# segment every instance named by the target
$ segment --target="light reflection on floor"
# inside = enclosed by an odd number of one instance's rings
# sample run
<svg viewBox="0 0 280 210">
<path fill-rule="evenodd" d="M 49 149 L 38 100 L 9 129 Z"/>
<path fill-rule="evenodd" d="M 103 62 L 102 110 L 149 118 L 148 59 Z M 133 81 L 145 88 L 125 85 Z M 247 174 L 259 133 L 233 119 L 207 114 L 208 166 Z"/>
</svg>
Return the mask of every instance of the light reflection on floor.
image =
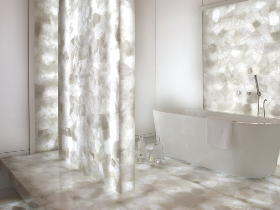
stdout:
<svg viewBox="0 0 280 210">
<path fill-rule="evenodd" d="M 20 156 L 4 159 L 3 161 L 17 177 L 20 182 L 24 184 L 44 209 L 156 209 L 164 209 L 168 210 L 173 209 L 203 209 L 212 210 L 247 209 L 280 209 L 280 200 L 279 196 L 280 188 L 280 168 L 278 165 L 274 175 L 270 177 L 262 179 L 249 179 L 233 177 L 231 176 L 168 158 L 163 163 L 153 167 L 147 164 L 136 164 L 136 187 L 135 191 L 120 195 L 107 188 L 101 183 L 96 182 L 90 177 L 85 175 L 81 172 L 70 167 L 58 158 L 58 151 L 51 152 L 39 153 L 27 156 Z M 150 143 L 147 148 L 152 148 Z"/>
</svg>

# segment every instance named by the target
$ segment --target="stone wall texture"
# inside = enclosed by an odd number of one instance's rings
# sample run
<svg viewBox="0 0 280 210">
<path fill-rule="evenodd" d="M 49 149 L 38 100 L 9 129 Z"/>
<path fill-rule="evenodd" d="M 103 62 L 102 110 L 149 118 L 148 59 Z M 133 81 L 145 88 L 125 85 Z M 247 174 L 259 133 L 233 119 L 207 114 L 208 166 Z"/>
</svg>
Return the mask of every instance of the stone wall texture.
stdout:
<svg viewBox="0 0 280 210">
<path fill-rule="evenodd" d="M 134 189 L 134 138 L 135 134 L 134 105 L 134 59 L 135 55 L 134 44 L 134 0 L 60 0 L 59 11 L 59 36 L 58 40 L 59 46 L 59 88 L 58 86 L 59 132 L 60 156 L 68 162 L 98 180 L 102 181 L 114 190 L 121 193 Z"/>
<path fill-rule="evenodd" d="M 36 134 L 35 147 L 37 152 L 49 151 L 58 149 L 58 10 L 59 0 L 35 0 L 35 73 L 35 109 L 36 125 L 35 129 Z"/>
<path fill-rule="evenodd" d="M 260 98 L 260 116 L 264 115 L 262 107 L 264 99 L 267 99 L 266 106 L 266 116 L 276 118 L 280 118 L 280 24 L 279 20 L 280 14 L 280 0 L 250 0 L 239 3 L 207 10 L 203 12 L 203 41 L 204 75 L 204 109 L 208 110 L 242 114 L 257 115 L 257 98 L 254 75 L 258 76 L 260 91 L 262 95 Z M 251 95 L 246 95 L 247 92 L 251 92 Z M 241 94 L 236 93 L 241 90 Z"/>
</svg>

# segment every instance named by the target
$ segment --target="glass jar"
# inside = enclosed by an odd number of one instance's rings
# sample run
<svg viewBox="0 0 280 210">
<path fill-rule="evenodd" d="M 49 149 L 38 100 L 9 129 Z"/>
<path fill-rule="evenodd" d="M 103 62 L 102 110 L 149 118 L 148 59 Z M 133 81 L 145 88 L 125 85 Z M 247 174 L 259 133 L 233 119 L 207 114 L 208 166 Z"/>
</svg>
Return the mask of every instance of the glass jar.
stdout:
<svg viewBox="0 0 280 210">
<path fill-rule="evenodd" d="M 161 163 L 164 159 L 163 147 L 161 143 L 160 137 L 156 137 L 156 142 L 157 140 L 156 144 L 157 158 L 157 163 Z"/>
<path fill-rule="evenodd" d="M 154 167 L 157 163 L 157 152 L 155 148 L 155 146 L 152 151 L 149 155 L 149 162 L 152 167 Z M 155 143 L 154 146 L 156 145 Z"/>
<path fill-rule="evenodd" d="M 145 163 L 146 161 L 146 152 L 141 149 L 137 149 L 136 151 L 135 160 L 136 163 Z"/>
<path fill-rule="evenodd" d="M 139 137 L 138 146 L 135 153 L 135 162 L 138 163 L 145 163 L 147 160 L 147 154 L 145 146 L 145 142 L 144 140 L 143 133 L 139 133 Z"/>
<path fill-rule="evenodd" d="M 143 135 L 143 133 L 139 133 L 139 134 L 138 149 L 142 149 L 144 153 L 145 147 L 145 143 Z"/>
</svg>

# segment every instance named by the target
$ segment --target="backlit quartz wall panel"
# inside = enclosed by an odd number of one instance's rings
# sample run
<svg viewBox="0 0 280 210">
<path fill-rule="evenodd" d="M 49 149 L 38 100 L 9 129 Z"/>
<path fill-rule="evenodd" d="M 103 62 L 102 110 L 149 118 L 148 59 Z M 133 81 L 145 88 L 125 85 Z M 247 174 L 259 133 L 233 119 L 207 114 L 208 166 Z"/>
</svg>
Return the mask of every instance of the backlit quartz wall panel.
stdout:
<svg viewBox="0 0 280 210">
<path fill-rule="evenodd" d="M 280 0 L 250 0 L 244 2 L 207 10 L 203 12 L 203 36 L 204 70 L 204 109 L 224 112 L 257 115 L 257 97 L 254 78 L 254 74 L 258 75 L 259 84 L 262 95 L 260 99 L 261 110 L 260 115 L 262 115 L 262 103 L 264 99 L 268 100 L 266 103 L 266 114 L 270 117 L 280 117 L 280 50 L 280 24 L 279 20 L 280 12 Z M 241 91 L 241 95 L 237 95 L 237 91 Z M 246 95 L 246 92 L 251 92 L 251 95 Z"/>
<path fill-rule="evenodd" d="M 58 87 L 57 89 L 58 81 L 58 10 L 59 0 L 35 0 L 35 63 L 36 67 L 35 78 L 35 96 L 36 128 L 36 152 L 48 151 L 58 149 Z"/>
<path fill-rule="evenodd" d="M 134 0 L 61 0 L 59 8 L 59 100 L 59 130 L 60 156 L 95 179 L 104 181 L 106 185 L 120 193 L 134 189 L 134 138 L 135 134 L 134 115 Z"/>
</svg>

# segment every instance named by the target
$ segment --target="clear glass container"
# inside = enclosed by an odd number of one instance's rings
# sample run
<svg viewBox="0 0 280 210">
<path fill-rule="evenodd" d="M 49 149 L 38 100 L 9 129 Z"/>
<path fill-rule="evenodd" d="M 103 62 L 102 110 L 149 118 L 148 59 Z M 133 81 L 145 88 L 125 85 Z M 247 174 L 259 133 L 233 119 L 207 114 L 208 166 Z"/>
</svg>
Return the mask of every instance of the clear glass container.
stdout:
<svg viewBox="0 0 280 210">
<path fill-rule="evenodd" d="M 144 134 L 143 133 L 139 133 L 139 138 L 140 142 L 142 140 L 144 140 Z"/>
<path fill-rule="evenodd" d="M 138 146 L 135 153 L 135 162 L 138 163 L 145 163 L 147 160 L 147 154 L 145 146 L 145 142 L 144 140 L 143 133 L 139 133 L 139 137 Z"/>
<path fill-rule="evenodd" d="M 160 137 L 156 137 L 156 142 L 157 140 L 156 145 L 157 159 L 157 163 L 161 163 L 164 159 L 163 147 L 161 143 Z"/>
<path fill-rule="evenodd" d="M 141 150 L 143 149 L 138 149 L 136 150 L 135 161 L 137 163 L 145 163 L 147 158 L 146 157 L 146 151 Z"/>
<path fill-rule="evenodd" d="M 146 149 L 145 148 L 146 144 L 145 146 L 144 136 L 143 138 L 143 133 L 139 133 L 138 150 L 139 149 L 141 149 L 143 153 L 144 153 Z"/>
<path fill-rule="evenodd" d="M 149 155 L 149 161 L 148 161 L 151 166 L 154 167 L 157 163 L 157 155 L 156 144 L 154 144 L 154 147 L 152 151 Z"/>
</svg>

